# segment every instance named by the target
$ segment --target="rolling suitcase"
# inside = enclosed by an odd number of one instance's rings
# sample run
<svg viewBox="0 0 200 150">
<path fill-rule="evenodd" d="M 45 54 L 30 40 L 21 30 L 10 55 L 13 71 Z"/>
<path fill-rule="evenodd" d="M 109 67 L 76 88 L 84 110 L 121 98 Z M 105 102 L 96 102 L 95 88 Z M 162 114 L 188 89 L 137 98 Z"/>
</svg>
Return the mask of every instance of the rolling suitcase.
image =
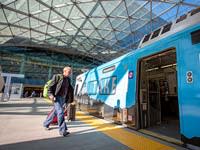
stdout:
<svg viewBox="0 0 200 150">
<path fill-rule="evenodd" d="M 68 120 L 73 121 L 75 120 L 76 106 L 74 103 L 69 103 L 66 109 L 67 115 L 67 120 L 70 121 Z"/>
<path fill-rule="evenodd" d="M 58 121 L 57 116 L 55 116 L 52 121 L 51 124 L 56 125 L 58 124 Z M 53 112 L 55 108 L 53 106 L 53 108 L 48 114 L 48 116 Z M 67 112 L 65 108 L 64 111 L 64 116 L 67 116 Z"/>
</svg>

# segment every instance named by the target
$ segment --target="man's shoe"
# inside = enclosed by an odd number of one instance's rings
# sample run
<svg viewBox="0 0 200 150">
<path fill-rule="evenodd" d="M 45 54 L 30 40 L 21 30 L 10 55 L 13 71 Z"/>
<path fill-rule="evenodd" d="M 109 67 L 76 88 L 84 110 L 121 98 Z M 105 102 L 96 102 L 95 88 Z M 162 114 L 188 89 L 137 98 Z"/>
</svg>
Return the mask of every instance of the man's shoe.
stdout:
<svg viewBox="0 0 200 150">
<path fill-rule="evenodd" d="M 68 131 L 64 132 L 63 134 L 60 134 L 64 137 L 70 134 L 70 132 L 66 132 Z"/>
</svg>

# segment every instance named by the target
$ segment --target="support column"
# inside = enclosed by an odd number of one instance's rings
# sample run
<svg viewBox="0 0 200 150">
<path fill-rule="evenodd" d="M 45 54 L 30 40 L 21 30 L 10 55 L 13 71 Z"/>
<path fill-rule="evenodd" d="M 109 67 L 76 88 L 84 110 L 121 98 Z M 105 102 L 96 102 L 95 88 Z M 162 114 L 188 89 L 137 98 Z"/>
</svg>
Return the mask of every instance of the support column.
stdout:
<svg viewBox="0 0 200 150">
<path fill-rule="evenodd" d="M 20 68 L 20 74 L 24 74 L 24 68 L 26 60 L 25 56 L 23 56 L 23 57 Z"/>
<path fill-rule="evenodd" d="M 51 65 L 48 72 L 48 80 L 50 80 L 52 76 L 52 65 Z"/>
<path fill-rule="evenodd" d="M 6 78 L 6 82 L 4 92 L 2 97 L 2 101 L 4 101 L 5 98 L 7 101 L 8 101 L 10 97 L 11 85 L 10 87 L 11 83 L 11 76 L 7 76 Z"/>
</svg>

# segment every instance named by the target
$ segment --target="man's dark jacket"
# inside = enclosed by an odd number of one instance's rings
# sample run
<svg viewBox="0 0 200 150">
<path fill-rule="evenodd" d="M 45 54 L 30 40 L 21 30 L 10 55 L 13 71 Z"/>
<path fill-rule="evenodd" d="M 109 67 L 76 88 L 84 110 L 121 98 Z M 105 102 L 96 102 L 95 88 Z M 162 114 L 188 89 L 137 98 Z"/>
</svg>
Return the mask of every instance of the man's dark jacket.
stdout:
<svg viewBox="0 0 200 150">
<path fill-rule="evenodd" d="M 59 74 L 55 75 L 54 75 L 52 79 L 52 81 L 49 86 L 48 91 L 48 95 L 53 95 L 54 97 L 57 96 L 57 95 L 59 92 L 61 88 L 63 81 L 63 75 Z M 67 77 L 68 82 L 69 86 L 68 84 L 68 89 L 65 100 L 66 103 L 70 103 L 73 102 L 74 98 L 74 90 L 71 84 L 70 79 L 71 78 Z"/>
</svg>

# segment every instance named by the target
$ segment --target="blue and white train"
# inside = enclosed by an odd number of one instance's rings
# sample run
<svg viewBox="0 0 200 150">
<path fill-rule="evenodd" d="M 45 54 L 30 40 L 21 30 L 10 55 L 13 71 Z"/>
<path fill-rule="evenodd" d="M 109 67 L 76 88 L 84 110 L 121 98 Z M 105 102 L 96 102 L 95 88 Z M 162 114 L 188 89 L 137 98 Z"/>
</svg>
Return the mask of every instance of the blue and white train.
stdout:
<svg viewBox="0 0 200 150">
<path fill-rule="evenodd" d="M 163 134 L 181 139 L 185 143 L 200 146 L 200 7 L 182 16 L 177 20 L 166 25 L 145 36 L 141 41 L 138 49 L 77 76 L 75 88 L 75 97 L 78 102 L 80 109 L 89 111 L 92 114 L 107 119 L 111 119 L 119 123 L 125 124 L 129 127 L 137 129 L 145 129 Z"/>
</svg>

